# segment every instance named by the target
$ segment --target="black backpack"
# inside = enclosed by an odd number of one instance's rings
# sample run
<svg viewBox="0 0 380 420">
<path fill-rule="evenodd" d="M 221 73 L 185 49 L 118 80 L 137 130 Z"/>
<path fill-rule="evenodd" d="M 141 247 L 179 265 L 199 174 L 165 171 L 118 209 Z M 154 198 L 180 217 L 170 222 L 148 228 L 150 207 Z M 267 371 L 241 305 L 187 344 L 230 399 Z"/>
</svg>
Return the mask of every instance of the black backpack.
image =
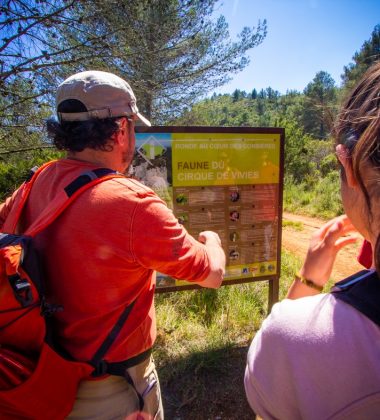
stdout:
<svg viewBox="0 0 380 420">
<path fill-rule="evenodd" d="M 380 326 L 380 279 L 377 273 L 373 268 L 369 270 L 362 270 L 335 284 L 331 291 L 332 294 L 338 299 L 350 305 L 362 313 L 379 326 Z"/>
</svg>

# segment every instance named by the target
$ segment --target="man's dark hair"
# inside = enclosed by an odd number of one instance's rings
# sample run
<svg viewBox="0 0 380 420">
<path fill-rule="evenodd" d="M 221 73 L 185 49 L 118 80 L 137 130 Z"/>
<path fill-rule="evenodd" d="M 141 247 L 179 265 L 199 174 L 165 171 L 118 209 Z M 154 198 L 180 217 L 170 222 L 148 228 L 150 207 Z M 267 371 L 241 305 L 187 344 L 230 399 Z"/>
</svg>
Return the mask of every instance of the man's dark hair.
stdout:
<svg viewBox="0 0 380 420">
<path fill-rule="evenodd" d="M 117 122 L 121 117 L 116 118 L 98 119 L 93 119 L 86 121 L 66 121 L 58 122 L 54 119 L 47 120 L 47 132 L 56 147 L 60 150 L 65 150 L 75 152 L 80 152 L 87 148 L 105 151 L 111 151 L 113 146 L 109 140 L 111 136 L 119 130 L 119 126 Z M 62 101 L 58 108 L 58 112 L 66 113 L 85 112 L 88 110 L 81 101 L 73 99 Z"/>
</svg>

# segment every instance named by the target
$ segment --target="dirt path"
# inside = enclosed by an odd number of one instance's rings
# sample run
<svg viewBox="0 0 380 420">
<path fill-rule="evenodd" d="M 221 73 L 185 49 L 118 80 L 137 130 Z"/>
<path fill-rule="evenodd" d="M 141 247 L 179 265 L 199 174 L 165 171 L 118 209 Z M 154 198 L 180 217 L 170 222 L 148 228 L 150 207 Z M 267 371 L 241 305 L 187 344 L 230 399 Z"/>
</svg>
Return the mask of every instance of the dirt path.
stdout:
<svg viewBox="0 0 380 420">
<path fill-rule="evenodd" d="M 291 214 L 284 212 L 283 215 L 283 220 L 302 223 L 302 230 L 300 230 L 295 226 L 284 226 L 282 236 L 282 247 L 303 259 L 305 257 L 311 235 L 320 227 L 325 223 L 325 221 L 305 216 Z M 332 273 L 332 277 L 335 282 L 363 268 L 356 260 L 361 243 L 360 239 L 356 244 L 350 245 L 342 249 L 339 253 Z"/>
</svg>

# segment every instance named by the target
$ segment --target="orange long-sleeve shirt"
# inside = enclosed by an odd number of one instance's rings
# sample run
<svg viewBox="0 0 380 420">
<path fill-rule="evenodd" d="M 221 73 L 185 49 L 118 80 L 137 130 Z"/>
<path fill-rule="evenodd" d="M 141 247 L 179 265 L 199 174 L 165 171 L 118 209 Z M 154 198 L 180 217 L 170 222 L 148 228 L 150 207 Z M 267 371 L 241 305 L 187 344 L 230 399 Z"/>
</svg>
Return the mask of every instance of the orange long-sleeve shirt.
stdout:
<svg viewBox="0 0 380 420">
<path fill-rule="evenodd" d="M 198 281 L 204 280 L 209 274 L 209 263 L 205 247 L 187 233 L 161 199 L 151 190 L 135 180 L 124 178 L 116 178 L 101 183 L 84 192 L 53 224 L 35 238 L 37 246 L 42 252 L 47 275 L 47 296 L 50 302 L 63 305 L 64 310 L 55 315 L 59 341 L 73 357 L 79 360 L 90 360 L 126 306 L 137 298 L 136 303 L 124 327 L 105 358 L 110 361 L 125 360 L 146 350 L 153 345 L 156 335 L 154 304 L 155 270 L 177 278 Z M 57 193 L 83 172 L 97 168 L 90 164 L 68 159 L 63 159 L 47 167 L 36 180 L 29 197 L 24 215 L 25 226 L 29 226 Z M 12 198 L 0 206 L 0 225 L 4 220 L 12 205 Z"/>
</svg>

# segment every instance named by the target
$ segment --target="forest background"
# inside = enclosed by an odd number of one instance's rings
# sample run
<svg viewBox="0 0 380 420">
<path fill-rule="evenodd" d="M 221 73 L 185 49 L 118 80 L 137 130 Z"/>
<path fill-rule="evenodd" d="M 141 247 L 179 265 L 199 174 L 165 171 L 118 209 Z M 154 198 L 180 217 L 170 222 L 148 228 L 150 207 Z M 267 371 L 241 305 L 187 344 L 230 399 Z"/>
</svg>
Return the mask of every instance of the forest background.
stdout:
<svg viewBox="0 0 380 420">
<path fill-rule="evenodd" d="M 54 114 L 54 91 L 56 86 L 69 75 L 89 68 L 114 72 L 129 81 L 136 94 L 140 111 L 156 125 L 179 125 L 285 127 L 285 176 L 284 209 L 293 212 L 302 212 L 327 218 L 342 213 L 339 191 L 339 175 L 332 145 L 331 132 L 338 109 L 346 94 L 370 65 L 380 59 L 380 25 L 370 28 L 368 38 L 353 54 L 351 63 L 343 63 L 340 87 L 327 71 L 319 71 L 302 91 L 290 90 L 283 94 L 271 88 L 247 91 L 237 89 L 229 94 L 210 94 L 249 64 L 248 52 L 265 41 L 267 25 L 265 20 L 259 21 L 255 27 L 243 28 L 236 39 L 230 38 L 226 21 L 223 16 L 216 18 L 213 12 L 219 0 L 94 0 L 90 2 L 79 0 L 0 0 L 0 201 L 10 194 L 26 177 L 31 167 L 61 155 L 52 145 L 45 131 L 45 121 Z M 159 331 L 156 351 L 164 392 L 165 408 L 169 418 L 250 418 L 242 387 L 242 373 L 247 345 L 266 314 L 266 291 L 260 283 L 223 288 L 218 291 L 187 292 L 157 297 Z M 282 297 L 300 261 L 285 252 L 282 257 L 281 292 Z M 220 387 L 220 373 L 228 379 Z"/>
<path fill-rule="evenodd" d="M 245 27 L 234 41 L 230 38 L 226 18 L 213 14 L 219 0 L 169 0 L 113 1 L 21 0 L 10 1 L 0 0 L 0 198 L 4 198 L 18 186 L 31 164 L 39 163 L 57 155 L 44 130 L 46 119 L 54 114 L 54 88 L 70 74 L 90 68 L 114 72 L 130 82 L 136 94 L 140 110 L 156 125 L 179 125 L 284 127 L 286 131 L 284 209 L 290 211 L 304 212 L 328 218 L 342 211 L 338 193 L 338 175 L 330 137 L 334 119 L 344 96 L 373 61 L 379 60 L 380 40 L 380 25 L 376 26 L 343 69 L 340 87 L 327 71 L 319 71 L 302 91 L 288 90 L 284 95 L 269 87 L 248 92 L 237 89 L 230 94 L 209 94 L 227 83 L 233 75 L 246 68 L 249 63 L 248 52 L 265 41 L 267 25 L 265 20 L 259 21 L 254 28 Z"/>
</svg>

